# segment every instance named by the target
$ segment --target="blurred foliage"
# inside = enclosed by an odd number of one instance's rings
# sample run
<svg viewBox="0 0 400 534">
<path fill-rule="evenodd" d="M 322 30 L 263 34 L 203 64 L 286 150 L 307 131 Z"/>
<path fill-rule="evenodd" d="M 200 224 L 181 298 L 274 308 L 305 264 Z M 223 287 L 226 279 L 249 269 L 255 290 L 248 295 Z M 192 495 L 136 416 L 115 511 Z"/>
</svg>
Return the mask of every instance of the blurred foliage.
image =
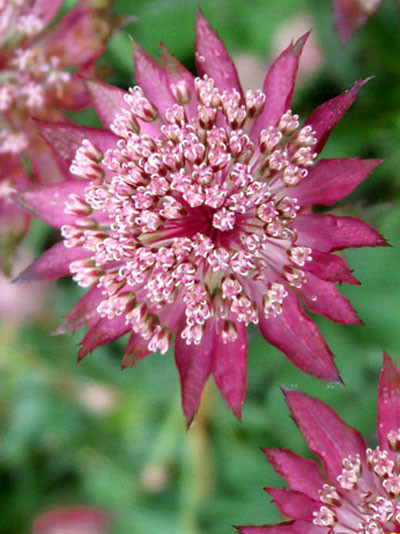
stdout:
<svg viewBox="0 0 400 534">
<path fill-rule="evenodd" d="M 245 53 L 267 64 L 275 52 L 274 44 L 281 24 L 307 9 L 312 20 L 313 32 L 324 55 L 324 64 L 304 81 L 296 92 L 294 109 L 303 117 L 318 104 L 346 89 L 358 78 L 374 76 L 331 137 L 324 156 L 382 157 L 385 161 L 351 197 L 338 206 L 336 211 L 357 216 L 376 226 L 394 247 L 349 251 L 346 256 L 362 286 L 342 288 L 345 295 L 350 298 L 366 324 L 362 326 L 340 326 L 320 318 L 316 320 L 336 356 L 346 388 L 332 387 L 303 374 L 252 331 L 250 341 L 248 391 L 241 424 L 226 408 L 212 383 L 208 384 L 200 414 L 188 433 L 180 410 L 179 383 L 171 352 L 146 358 L 130 370 L 120 372 L 119 363 L 123 349 L 123 340 L 99 349 L 77 366 L 76 361 L 77 346 L 82 334 L 54 337 L 50 335 L 81 293 L 68 279 L 58 283 L 53 292 L 51 303 L 34 318 L 18 324 L 3 317 L 0 329 L 0 414 L 0 533 L 28 533 L 34 518 L 45 509 L 75 503 L 97 506 L 111 514 L 114 534 L 222 534 L 233 532 L 233 524 L 265 524 L 280 519 L 261 487 L 282 484 L 261 453 L 259 446 L 281 446 L 308 455 L 304 442 L 289 417 L 279 385 L 301 389 L 330 403 L 347 422 L 357 427 L 373 443 L 376 411 L 376 387 L 383 349 L 400 364 L 400 208 L 398 202 L 400 194 L 400 18 L 394 2 L 385 2 L 364 28 L 357 32 L 348 46 L 340 46 L 333 24 L 331 1 L 316 0 L 203 0 L 199 4 L 234 56 Z M 120 34 L 115 35 L 100 63 L 110 82 L 126 87 L 133 83 L 131 36 L 155 56 L 161 39 L 188 68 L 193 69 L 194 26 L 197 1 L 187 0 L 115 0 L 115 11 L 136 17 Z M 58 237 L 36 220 L 25 243 L 37 256 Z M 92 111 L 76 116 L 82 123 L 95 124 Z"/>
</svg>

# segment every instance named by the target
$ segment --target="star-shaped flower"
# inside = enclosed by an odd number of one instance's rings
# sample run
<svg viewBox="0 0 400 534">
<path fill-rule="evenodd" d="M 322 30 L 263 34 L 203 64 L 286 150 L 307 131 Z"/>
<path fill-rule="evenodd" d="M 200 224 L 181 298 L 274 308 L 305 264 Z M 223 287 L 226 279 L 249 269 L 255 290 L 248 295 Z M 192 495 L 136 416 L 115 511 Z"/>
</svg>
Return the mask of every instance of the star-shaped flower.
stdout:
<svg viewBox="0 0 400 534">
<path fill-rule="evenodd" d="M 323 472 L 314 460 L 305 459 L 286 449 L 263 449 L 273 468 L 288 482 L 289 488 L 266 488 L 281 513 L 292 521 L 277 525 L 238 527 L 240 534 L 386 534 L 399 532 L 400 526 L 400 371 L 385 353 L 378 388 L 378 418 L 377 425 L 378 447 L 368 448 L 362 436 L 354 429 L 350 427 L 325 403 L 296 391 L 286 391 L 286 399 L 293 418 L 303 435 L 310 449 L 322 463 Z"/>
<path fill-rule="evenodd" d="M 137 86 L 128 92 L 90 81 L 88 87 L 105 130 L 66 125 L 42 123 L 42 132 L 54 148 L 70 177 L 61 184 L 36 187 L 20 195 L 20 202 L 48 223 L 61 229 L 63 240 L 43 255 L 22 277 L 54 278 L 71 274 L 78 284 L 90 290 L 68 316 L 59 333 L 83 327 L 90 328 L 82 342 L 79 358 L 105 343 L 130 333 L 122 365 L 130 366 L 151 352 L 167 352 L 174 331 L 176 363 L 180 374 L 184 412 L 190 423 L 196 411 L 206 381 L 211 373 L 228 404 L 238 417 L 245 397 L 247 358 L 247 324 L 256 324 L 267 341 L 282 350 L 298 368 L 326 380 L 340 381 L 332 356 L 314 322 L 304 313 L 301 301 L 311 310 L 340 323 L 360 323 L 349 301 L 337 290 L 335 283 L 358 283 L 343 259 L 332 252 L 349 247 L 385 245 L 383 238 L 372 228 L 356 218 L 311 214 L 311 204 L 331 205 L 351 192 L 380 161 L 355 158 L 318 159 L 330 132 L 354 100 L 365 79 L 355 84 L 352 89 L 318 107 L 302 125 L 290 107 L 299 60 L 307 35 L 285 49 L 269 69 L 262 89 L 243 92 L 233 63 L 225 47 L 202 14 L 197 15 L 196 61 L 199 75 L 196 79 L 162 46 L 163 67 L 137 46 L 134 51 Z"/>
</svg>

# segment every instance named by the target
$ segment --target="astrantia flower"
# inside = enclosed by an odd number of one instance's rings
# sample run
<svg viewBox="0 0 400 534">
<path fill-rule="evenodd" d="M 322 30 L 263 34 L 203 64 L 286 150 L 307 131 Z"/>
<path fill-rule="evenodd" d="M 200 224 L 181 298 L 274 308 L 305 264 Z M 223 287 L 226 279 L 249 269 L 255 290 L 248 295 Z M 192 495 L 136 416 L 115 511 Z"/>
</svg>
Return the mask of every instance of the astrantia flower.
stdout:
<svg viewBox="0 0 400 534">
<path fill-rule="evenodd" d="M 334 8 L 337 28 L 341 39 L 344 43 L 348 41 L 354 31 L 364 24 L 368 19 L 378 8 L 382 0 L 334 0 Z"/>
<path fill-rule="evenodd" d="M 33 526 L 33 534 L 108 534 L 110 523 L 106 515 L 98 509 L 80 506 L 75 507 L 63 507 L 52 510 L 41 515 L 35 522 Z"/>
<path fill-rule="evenodd" d="M 196 56 L 199 78 L 195 78 L 163 47 L 163 68 L 137 46 L 135 52 L 136 79 L 139 85 L 127 93 L 103 84 L 89 83 L 93 103 L 108 131 L 43 123 L 42 132 L 70 168 L 71 178 L 59 185 L 37 188 L 22 194 L 19 200 L 45 221 L 60 228 L 64 240 L 49 251 L 23 276 L 54 277 L 72 274 L 76 282 L 90 290 L 69 315 L 59 332 L 89 326 L 79 354 L 80 358 L 98 346 L 130 332 L 130 336 L 122 366 L 131 365 L 151 352 L 168 350 L 174 330 L 176 362 L 181 380 L 184 412 L 190 422 L 197 409 L 203 387 L 211 373 L 229 406 L 239 415 L 246 388 L 247 324 L 257 324 L 265 338 L 284 352 L 300 369 L 326 380 L 339 381 L 331 353 L 314 323 L 303 313 L 299 295 L 310 310 L 342 323 L 360 322 L 348 301 L 336 289 L 334 282 L 357 283 L 343 259 L 330 252 L 348 247 L 384 245 L 377 231 L 355 218 L 310 214 L 309 205 L 314 203 L 330 205 L 348 194 L 378 164 L 378 160 L 342 159 L 316 160 L 332 128 L 349 107 L 364 81 L 358 82 L 351 90 L 319 107 L 302 126 L 289 108 L 300 55 L 307 36 L 290 45 L 277 59 L 266 76 L 263 90 L 242 92 L 235 67 L 224 46 L 200 13 L 197 24 Z"/>
<path fill-rule="evenodd" d="M 0 0 L 0 123 L 1 127 L 0 140 L 0 154 L 21 154 L 27 152 L 34 157 L 40 137 L 30 121 L 31 116 L 60 121 L 62 117 L 59 108 L 80 108 L 88 103 L 81 81 L 72 73 L 78 71 L 87 73 L 92 69 L 94 62 L 102 52 L 112 29 L 101 10 L 91 9 L 87 0 L 80 0 L 75 8 L 65 16 L 55 25 L 50 24 L 64 0 L 55 0 L 50 2 L 43 0 Z"/>
<path fill-rule="evenodd" d="M 264 449 L 267 458 L 274 468 L 288 483 L 290 489 L 266 488 L 281 513 L 292 521 L 276 525 L 257 527 L 253 526 L 237 528 L 241 534 L 381 534 L 398 533 L 400 528 L 400 372 L 386 354 L 380 376 L 378 391 L 378 419 L 377 423 L 378 447 L 368 448 L 362 436 L 342 420 L 324 403 L 300 392 L 286 391 L 286 399 L 294 420 L 304 436 L 310 449 L 322 463 L 324 475 L 314 461 L 302 458 L 290 451 L 282 449 Z"/>
<path fill-rule="evenodd" d="M 31 117 L 59 120 L 63 118 L 59 108 L 80 109 L 89 103 L 81 80 L 76 76 L 77 72 L 88 74 L 92 72 L 95 60 L 103 52 L 106 41 L 115 26 L 106 15 L 105 10 L 91 9 L 89 0 L 80 0 L 75 8 L 54 25 L 52 21 L 64 0 L 0 0 L 0 212 L 4 211 L 4 206 L 12 201 L 13 192 L 19 188 L 21 182 L 13 178 L 21 173 L 20 155 L 27 156 L 35 178 L 44 181 L 55 181 L 60 173 L 51 151 L 38 134 Z M 10 219 L 2 235 L 15 246 L 15 234 L 20 235 L 20 225 L 12 226 Z M 1 254 L 8 257 L 8 250 L 1 249 Z M 19 213 L 18 219 L 27 218 L 26 214 Z"/>
</svg>

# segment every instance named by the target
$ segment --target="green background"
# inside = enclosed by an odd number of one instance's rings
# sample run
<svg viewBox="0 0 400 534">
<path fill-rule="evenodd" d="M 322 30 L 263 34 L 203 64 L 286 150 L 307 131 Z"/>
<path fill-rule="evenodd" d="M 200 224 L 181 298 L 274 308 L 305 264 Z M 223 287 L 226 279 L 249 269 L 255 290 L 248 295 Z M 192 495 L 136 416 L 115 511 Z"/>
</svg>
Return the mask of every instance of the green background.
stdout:
<svg viewBox="0 0 400 534">
<path fill-rule="evenodd" d="M 204 0 L 199 4 L 234 56 L 247 53 L 267 65 L 273 57 L 277 33 L 282 24 L 301 12 L 307 11 L 325 63 L 305 80 L 296 91 L 293 108 L 303 119 L 313 107 L 345 90 L 359 78 L 375 76 L 361 91 L 359 98 L 331 136 L 323 155 L 327 157 L 359 156 L 384 158 L 385 162 L 352 195 L 335 208 L 336 213 L 358 216 L 378 228 L 393 247 L 347 251 L 345 256 L 362 286 L 344 288 L 366 326 L 341 326 L 319 317 L 315 319 L 334 353 L 346 388 L 332 387 L 300 372 L 278 351 L 267 345 L 254 329 L 250 333 L 248 391 L 241 423 L 229 412 L 211 382 L 206 389 L 201 414 L 187 433 L 180 405 L 178 377 L 171 350 L 165 355 L 153 354 L 128 371 L 119 370 L 124 339 L 99 349 L 76 365 L 77 347 L 83 333 L 55 337 L 51 334 L 82 292 L 68 280 L 61 280 L 48 295 L 48 306 L 38 316 L 19 325 L 2 317 L 0 331 L 0 533 L 19 534 L 29 532 L 33 519 L 45 509 L 68 504 L 82 504 L 104 508 L 113 519 L 112 534 L 230 534 L 235 524 L 267 524 L 281 519 L 262 487 L 283 484 L 264 458 L 259 446 L 290 448 L 308 456 L 304 441 L 291 420 L 279 385 L 301 389 L 331 404 L 346 421 L 363 432 L 370 444 L 375 442 L 376 387 L 384 349 L 400 364 L 400 205 L 400 17 L 394 1 L 387 0 L 347 46 L 340 45 L 333 23 L 332 2 L 325 0 Z M 113 38 L 100 64 L 112 70 L 107 80 L 126 88 L 133 83 L 131 36 L 155 57 L 160 39 L 189 68 L 194 69 L 194 28 L 197 3 L 191 0 L 115 0 L 115 11 L 136 17 L 123 32 Z M 43 224 L 35 221 L 25 243 L 37 256 L 58 237 Z M 88 111 L 76 117 L 82 123 L 93 124 L 93 113 Z"/>
</svg>

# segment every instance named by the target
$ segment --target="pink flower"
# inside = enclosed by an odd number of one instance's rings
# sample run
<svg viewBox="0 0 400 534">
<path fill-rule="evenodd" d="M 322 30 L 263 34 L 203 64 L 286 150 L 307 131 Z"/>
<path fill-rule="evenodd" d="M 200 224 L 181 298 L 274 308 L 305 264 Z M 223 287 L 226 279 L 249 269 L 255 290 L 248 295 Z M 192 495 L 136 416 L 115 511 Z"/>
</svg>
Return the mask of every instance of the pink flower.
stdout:
<svg viewBox="0 0 400 534">
<path fill-rule="evenodd" d="M 0 112 L 4 118 L 0 139 L 0 154 L 21 154 L 27 152 L 32 157 L 34 170 L 41 170 L 36 151 L 43 146 L 39 136 L 30 119 L 31 116 L 55 120 L 61 120 L 63 116 L 59 108 L 79 109 L 89 103 L 81 80 L 70 69 L 88 74 L 93 70 L 94 62 L 103 51 L 112 28 L 101 10 L 91 9 L 87 0 L 80 0 L 75 8 L 66 15 L 55 25 L 50 25 L 64 0 L 54 0 L 50 2 L 43 0 L 0 0 L 0 65 L 2 72 L 2 82 L 0 90 Z"/>
<path fill-rule="evenodd" d="M 20 180 L 15 180 L 15 176 L 23 174 L 20 156 L 28 157 L 30 166 L 36 179 L 47 182 L 59 180 L 60 171 L 52 152 L 39 134 L 31 117 L 59 120 L 64 118 L 59 108 L 78 109 L 88 105 L 89 101 L 82 82 L 77 73 L 93 73 L 94 62 L 103 51 L 107 40 L 117 21 L 110 21 L 108 10 L 91 9 L 89 0 L 79 0 L 78 5 L 66 15 L 55 25 L 50 25 L 64 0 L 0 0 L 0 68 L 1 72 L 0 101 L 1 126 L 0 131 L 0 211 L 4 212 L 4 204 L 13 211 L 13 219 L 18 219 L 13 227 L 11 218 L 7 222 L 6 234 L 7 240 L 14 234 L 21 238 L 21 220 L 29 221 L 27 215 L 14 208 L 9 207 L 14 192 L 19 188 Z M 0 243 L 2 257 L 11 255 Z M 11 244 L 13 249 L 18 242 L 17 238 Z M 3 269 L 7 267 L 0 261 Z M 8 188 L 9 196 L 5 193 Z"/>
<path fill-rule="evenodd" d="M 247 324 L 257 324 L 266 340 L 283 351 L 298 368 L 326 380 L 340 381 L 332 356 L 315 324 L 303 311 L 299 296 L 310 310 L 341 323 L 360 323 L 350 303 L 336 288 L 335 283 L 358 283 L 343 259 L 331 252 L 351 247 L 384 245 L 384 241 L 374 229 L 356 218 L 311 214 L 310 204 L 331 205 L 348 194 L 380 161 L 347 158 L 316 160 L 330 132 L 354 100 L 365 80 L 356 83 L 352 89 L 316 109 L 301 127 L 290 106 L 299 60 L 307 35 L 288 47 L 275 61 L 265 79 L 263 90 L 242 92 L 234 64 L 224 46 L 201 13 L 197 21 L 196 57 L 199 77 L 195 78 L 162 46 L 163 67 L 137 46 L 134 52 L 137 86 L 127 93 L 101 83 L 88 82 L 95 106 L 106 130 L 42 123 L 42 131 L 72 175 L 64 183 L 32 188 L 20 196 L 20 202 L 48 223 L 61 229 L 63 241 L 48 251 L 23 275 L 27 277 L 54 278 L 71 274 L 81 287 L 90 288 L 57 332 L 65 332 L 88 326 L 79 354 L 80 359 L 98 346 L 130 333 L 122 367 L 132 365 L 152 351 L 166 352 L 175 330 L 175 357 L 181 381 L 183 408 L 189 423 L 196 412 L 206 379 L 212 374 L 223 396 L 238 417 L 245 397 L 247 358 Z"/>
<path fill-rule="evenodd" d="M 79 506 L 74 507 L 61 507 L 42 514 L 35 522 L 33 526 L 33 534 L 105 534 L 109 533 L 109 520 L 104 513 L 94 508 Z"/>
<path fill-rule="evenodd" d="M 349 40 L 353 32 L 365 23 L 368 19 L 378 8 L 382 0 L 334 0 L 334 8 L 336 20 L 336 25 L 342 42 L 345 43 Z"/>
<path fill-rule="evenodd" d="M 303 435 L 310 449 L 322 463 L 324 474 L 314 461 L 300 457 L 290 451 L 282 449 L 263 449 L 273 468 L 288 482 L 289 489 L 277 488 L 265 488 L 282 514 L 292 520 L 281 525 L 238 527 L 240 534 L 386 534 L 399 532 L 400 521 L 400 372 L 385 353 L 378 388 L 378 419 L 377 424 L 378 446 L 373 449 L 368 448 L 362 436 L 337 416 L 330 407 L 318 400 L 296 391 L 284 391 L 293 418 Z"/>
</svg>

